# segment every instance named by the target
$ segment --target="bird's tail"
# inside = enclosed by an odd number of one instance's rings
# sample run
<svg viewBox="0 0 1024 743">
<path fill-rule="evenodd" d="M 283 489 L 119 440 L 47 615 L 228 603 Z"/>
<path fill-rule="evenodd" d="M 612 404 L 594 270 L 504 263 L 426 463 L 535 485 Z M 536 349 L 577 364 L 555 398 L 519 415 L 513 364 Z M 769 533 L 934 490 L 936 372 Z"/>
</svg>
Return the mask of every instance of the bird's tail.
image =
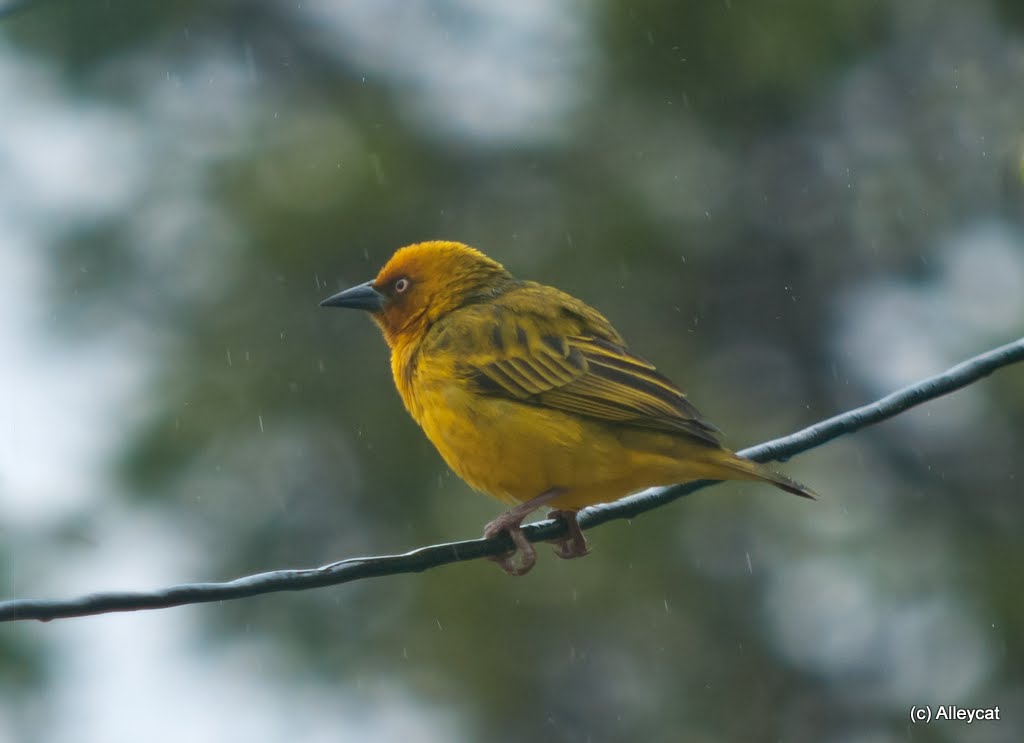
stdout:
<svg viewBox="0 0 1024 743">
<path fill-rule="evenodd" d="M 727 458 L 720 459 L 717 463 L 733 476 L 722 479 L 758 480 L 768 482 L 783 490 L 805 498 L 816 499 L 817 495 L 812 489 L 761 464 L 731 453 Z"/>
</svg>

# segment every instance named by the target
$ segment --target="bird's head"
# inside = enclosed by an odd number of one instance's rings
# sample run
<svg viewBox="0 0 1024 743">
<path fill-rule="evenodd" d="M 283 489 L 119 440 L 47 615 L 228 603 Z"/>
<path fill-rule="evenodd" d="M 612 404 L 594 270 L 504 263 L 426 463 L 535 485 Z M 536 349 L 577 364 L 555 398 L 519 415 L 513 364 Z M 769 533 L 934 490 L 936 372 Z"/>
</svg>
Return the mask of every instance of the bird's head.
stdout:
<svg viewBox="0 0 1024 743">
<path fill-rule="evenodd" d="M 321 306 L 350 308 L 366 310 L 381 328 L 389 347 L 421 338 L 431 324 L 446 314 L 463 306 L 498 296 L 515 281 L 502 265 L 467 245 L 446 241 L 431 241 L 405 246 L 396 252 L 373 280 L 338 293 L 321 302 Z"/>
</svg>

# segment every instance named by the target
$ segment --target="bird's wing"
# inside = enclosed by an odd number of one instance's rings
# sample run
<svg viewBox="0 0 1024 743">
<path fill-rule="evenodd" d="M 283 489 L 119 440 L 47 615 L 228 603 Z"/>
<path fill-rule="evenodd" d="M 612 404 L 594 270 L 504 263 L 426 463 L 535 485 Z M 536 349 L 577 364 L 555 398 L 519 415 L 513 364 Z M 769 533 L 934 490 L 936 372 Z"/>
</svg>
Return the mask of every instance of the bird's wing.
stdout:
<svg viewBox="0 0 1024 743">
<path fill-rule="evenodd" d="M 717 429 L 704 419 L 679 388 L 659 373 L 652 364 L 630 353 L 614 329 L 595 311 L 579 302 L 585 311 L 572 318 L 574 307 L 561 310 L 554 318 L 549 311 L 532 312 L 520 306 L 491 308 L 475 313 L 474 328 L 463 327 L 475 340 L 464 345 L 456 371 L 479 394 L 502 397 L 609 422 L 694 436 L 711 444 L 718 444 Z M 566 324 L 573 332 L 559 332 Z"/>
</svg>

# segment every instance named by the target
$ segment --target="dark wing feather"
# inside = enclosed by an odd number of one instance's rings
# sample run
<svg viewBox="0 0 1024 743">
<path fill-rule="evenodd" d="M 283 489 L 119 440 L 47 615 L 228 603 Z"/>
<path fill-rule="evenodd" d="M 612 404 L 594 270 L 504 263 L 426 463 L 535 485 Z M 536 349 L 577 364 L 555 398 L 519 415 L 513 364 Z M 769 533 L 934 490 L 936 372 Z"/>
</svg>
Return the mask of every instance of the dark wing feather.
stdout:
<svg viewBox="0 0 1024 743">
<path fill-rule="evenodd" d="M 630 353 L 605 319 L 586 305 L 576 302 L 570 309 L 579 319 L 568 324 L 566 311 L 554 315 L 550 309 L 537 310 L 531 303 L 510 303 L 479 308 L 472 313 L 474 329 L 466 334 L 474 341 L 463 346 L 467 353 L 461 353 L 457 373 L 482 394 L 503 397 L 609 422 L 693 436 L 717 446 L 716 431 L 670 380 L 659 374 L 653 365 Z M 573 334 L 561 335 L 554 328 L 565 324 L 575 325 Z M 581 308 L 594 316 L 585 316 Z"/>
</svg>

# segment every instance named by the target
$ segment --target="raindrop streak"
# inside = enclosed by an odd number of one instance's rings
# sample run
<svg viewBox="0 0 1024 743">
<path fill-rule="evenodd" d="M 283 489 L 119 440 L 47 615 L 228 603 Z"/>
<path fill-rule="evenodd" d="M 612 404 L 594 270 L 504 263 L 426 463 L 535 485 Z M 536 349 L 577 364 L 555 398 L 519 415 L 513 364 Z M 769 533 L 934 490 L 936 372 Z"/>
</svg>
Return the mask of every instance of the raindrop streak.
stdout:
<svg viewBox="0 0 1024 743">
<path fill-rule="evenodd" d="M 383 186 L 387 185 L 387 181 L 381 159 L 379 155 L 375 153 L 370 153 L 370 162 L 376 181 L 379 186 Z"/>
<path fill-rule="evenodd" d="M 250 82 L 258 82 L 259 78 L 254 57 L 253 47 L 250 43 L 246 43 L 244 47 L 245 67 L 247 76 Z"/>
<path fill-rule="evenodd" d="M 262 415 L 258 415 L 258 419 L 259 429 L 262 434 L 264 431 L 264 426 L 263 424 Z"/>
<path fill-rule="evenodd" d="M 753 574 L 751 557 L 750 556 L 749 552 L 746 552 L 746 561 L 748 569 L 748 571 L 751 575 Z"/>
</svg>

